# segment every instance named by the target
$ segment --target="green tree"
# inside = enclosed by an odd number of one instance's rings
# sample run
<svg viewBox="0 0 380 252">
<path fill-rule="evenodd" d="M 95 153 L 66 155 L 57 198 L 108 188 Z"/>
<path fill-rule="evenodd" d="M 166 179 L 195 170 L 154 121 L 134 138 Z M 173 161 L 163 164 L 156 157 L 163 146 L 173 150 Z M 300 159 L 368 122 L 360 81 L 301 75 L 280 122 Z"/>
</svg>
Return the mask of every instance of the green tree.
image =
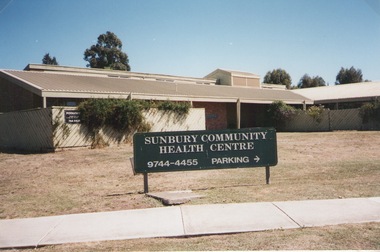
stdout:
<svg viewBox="0 0 380 252">
<path fill-rule="evenodd" d="M 363 82 L 363 77 L 362 72 L 360 69 L 356 69 L 352 66 L 350 69 L 346 68 L 341 68 L 336 77 L 336 84 L 341 84 L 354 83 Z"/>
<path fill-rule="evenodd" d="M 313 87 L 326 86 L 325 82 L 323 78 L 319 76 L 311 77 L 307 74 L 303 75 L 298 83 L 298 88 L 308 88 Z"/>
<path fill-rule="evenodd" d="M 59 65 L 55 57 L 51 58 L 52 57 L 48 54 L 50 53 L 46 53 L 43 58 L 42 60 L 42 64 L 53 65 Z"/>
<path fill-rule="evenodd" d="M 122 51 L 122 41 L 113 33 L 107 30 L 106 34 L 102 34 L 98 36 L 98 40 L 96 45 L 92 45 L 90 48 L 85 50 L 84 55 L 84 60 L 89 62 L 86 67 L 97 68 L 108 68 L 116 70 L 123 70 L 130 71 L 131 69 L 129 63 L 128 55 Z"/>
<path fill-rule="evenodd" d="M 285 85 L 287 89 L 289 89 L 291 85 L 292 81 L 290 75 L 284 70 L 280 68 L 269 71 L 268 71 L 264 77 L 264 83 L 272 84 L 276 84 Z"/>
</svg>

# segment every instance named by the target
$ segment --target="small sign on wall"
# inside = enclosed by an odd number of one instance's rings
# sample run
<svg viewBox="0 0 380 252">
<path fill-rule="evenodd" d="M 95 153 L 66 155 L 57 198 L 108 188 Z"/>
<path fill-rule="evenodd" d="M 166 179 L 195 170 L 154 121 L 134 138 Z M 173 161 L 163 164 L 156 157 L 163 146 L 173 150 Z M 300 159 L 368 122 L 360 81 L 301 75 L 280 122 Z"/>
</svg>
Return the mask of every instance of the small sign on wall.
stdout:
<svg viewBox="0 0 380 252">
<path fill-rule="evenodd" d="M 218 117 L 218 115 L 216 114 L 206 114 L 206 119 L 217 119 Z"/>
<path fill-rule="evenodd" d="M 65 119 L 65 123 L 75 124 L 76 123 L 81 123 L 80 115 L 80 111 L 76 110 L 65 110 L 64 113 Z"/>
</svg>

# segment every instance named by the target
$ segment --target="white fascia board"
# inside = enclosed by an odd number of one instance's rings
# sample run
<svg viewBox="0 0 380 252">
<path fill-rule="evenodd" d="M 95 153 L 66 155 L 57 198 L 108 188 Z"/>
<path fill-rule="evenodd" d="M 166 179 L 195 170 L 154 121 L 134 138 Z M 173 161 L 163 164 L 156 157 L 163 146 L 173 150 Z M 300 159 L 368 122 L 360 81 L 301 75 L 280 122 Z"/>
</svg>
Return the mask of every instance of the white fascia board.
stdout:
<svg viewBox="0 0 380 252">
<path fill-rule="evenodd" d="M 233 102 L 237 100 L 237 98 L 227 98 L 221 97 L 223 98 L 215 97 L 210 97 L 194 96 L 174 95 L 151 95 L 145 94 L 133 93 L 132 96 L 133 99 L 149 100 L 153 99 L 154 100 L 166 100 L 181 101 L 185 101 L 206 102 Z"/>
<path fill-rule="evenodd" d="M 42 95 L 49 98 L 115 98 L 126 99 L 132 96 L 132 99 L 145 100 L 161 100 L 184 101 L 199 101 L 208 102 L 206 101 L 215 102 L 233 102 L 237 100 L 237 98 L 229 98 L 207 97 L 184 96 L 178 95 L 164 95 L 152 94 L 130 93 L 107 93 L 85 92 L 63 91 L 43 91 Z"/>
<path fill-rule="evenodd" d="M 277 100 L 260 100 L 256 99 L 256 100 L 245 99 L 241 99 L 241 103 L 259 104 L 270 104 L 276 101 Z M 309 100 L 282 100 L 285 104 L 289 104 L 296 105 L 304 104 L 310 105 L 314 104 L 314 102 Z"/>
<path fill-rule="evenodd" d="M 345 98 L 331 99 L 315 100 L 315 104 L 319 104 L 336 103 L 355 102 L 368 102 L 372 101 L 376 99 L 376 97 L 372 96 L 369 96 L 365 97 L 361 97 Z"/>
<path fill-rule="evenodd" d="M 298 104 L 302 104 L 313 105 L 314 103 L 314 101 L 310 100 L 296 100 L 298 101 L 290 100 L 285 100 L 283 101 L 287 104 L 294 104 L 294 105 Z"/>
<path fill-rule="evenodd" d="M 130 95 L 130 93 L 102 93 L 90 92 L 92 93 L 84 92 L 76 92 L 64 91 L 60 92 L 54 91 L 43 91 L 42 94 L 44 97 L 51 98 L 128 98 Z"/>
</svg>

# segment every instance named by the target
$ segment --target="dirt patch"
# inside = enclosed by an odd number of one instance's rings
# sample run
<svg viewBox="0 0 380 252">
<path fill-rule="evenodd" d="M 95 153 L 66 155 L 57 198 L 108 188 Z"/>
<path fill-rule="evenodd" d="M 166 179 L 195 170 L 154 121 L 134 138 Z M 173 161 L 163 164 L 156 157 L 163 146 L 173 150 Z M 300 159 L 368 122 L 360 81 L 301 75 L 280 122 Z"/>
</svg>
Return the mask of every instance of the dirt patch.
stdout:
<svg viewBox="0 0 380 252">
<path fill-rule="evenodd" d="M 149 174 L 150 191 L 192 190 L 206 196 L 188 203 L 193 204 L 245 202 L 297 200 L 380 196 L 380 157 L 377 152 L 380 145 L 380 132 L 362 132 L 349 131 L 345 132 L 313 133 L 277 133 L 279 162 L 277 166 L 271 168 L 271 185 L 265 185 L 265 168 L 213 170 Z M 68 149 L 54 153 L 25 155 L 0 153 L 0 199 L 2 203 L 0 210 L 0 218 L 4 219 L 91 212 L 160 207 L 161 203 L 142 194 L 143 188 L 143 175 L 133 175 L 130 159 L 133 155 L 133 149 L 131 145 L 124 146 L 100 149 Z"/>
</svg>

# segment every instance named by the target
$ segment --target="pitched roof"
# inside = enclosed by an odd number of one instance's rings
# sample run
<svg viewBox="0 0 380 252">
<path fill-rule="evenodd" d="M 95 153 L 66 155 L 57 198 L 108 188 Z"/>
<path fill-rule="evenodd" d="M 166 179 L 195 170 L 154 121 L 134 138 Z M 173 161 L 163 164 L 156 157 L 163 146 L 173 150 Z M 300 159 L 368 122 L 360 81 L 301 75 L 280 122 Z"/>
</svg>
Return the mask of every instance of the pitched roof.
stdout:
<svg viewBox="0 0 380 252">
<path fill-rule="evenodd" d="M 351 102 L 356 101 L 368 101 L 380 96 L 380 82 L 361 82 L 363 83 L 343 84 L 339 85 L 308 88 L 293 90 L 294 93 L 299 94 L 308 98 L 315 101 L 316 104 L 321 103 Z"/>
<path fill-rule="evenodd" d="M 192 101 L 236 102 L 238 98 L 242 103 L 258 103 L 267 104 L 279 99 L 290 104 L 301 104 L 305 101 L 308 104 L 312 104 L 312 101 L 300 95 L 288 90 L 272 90 L 256 88 L 236 87 L 216 85 L 196 84 L 191 84 L 168 79 L 158 80 L 135 79 L 128 76 L 83 73 L 26 71 L 6 70 L 0 70 L 0 77 L 3 77 L 29 90 L 34 93 L 43 97 L 62 97 L 85 98 L 126 98 L 130 96 L 134 99 L 140 99 Z"/>
<path fill-rule="evenodd" d="M 95 68 L 85 68 L 66 66 L 55 65 L 37 64 L 28 64 L 24 70 L 29 71 L 53 72 L 56 73 L 66 73 L 84 75 L 98 75 L 106 77 L 113 77 L 128 78 L 137 79 L 156 80 L 171 81 L 188 83 L 207 84 L 212 85 L 216 83 L 216 79 L 190 77 L 178 76 L 162 74 L 156 74 L 148 73 L 134 72 L 119 70 L 115 70 Z"/>
</svg>

